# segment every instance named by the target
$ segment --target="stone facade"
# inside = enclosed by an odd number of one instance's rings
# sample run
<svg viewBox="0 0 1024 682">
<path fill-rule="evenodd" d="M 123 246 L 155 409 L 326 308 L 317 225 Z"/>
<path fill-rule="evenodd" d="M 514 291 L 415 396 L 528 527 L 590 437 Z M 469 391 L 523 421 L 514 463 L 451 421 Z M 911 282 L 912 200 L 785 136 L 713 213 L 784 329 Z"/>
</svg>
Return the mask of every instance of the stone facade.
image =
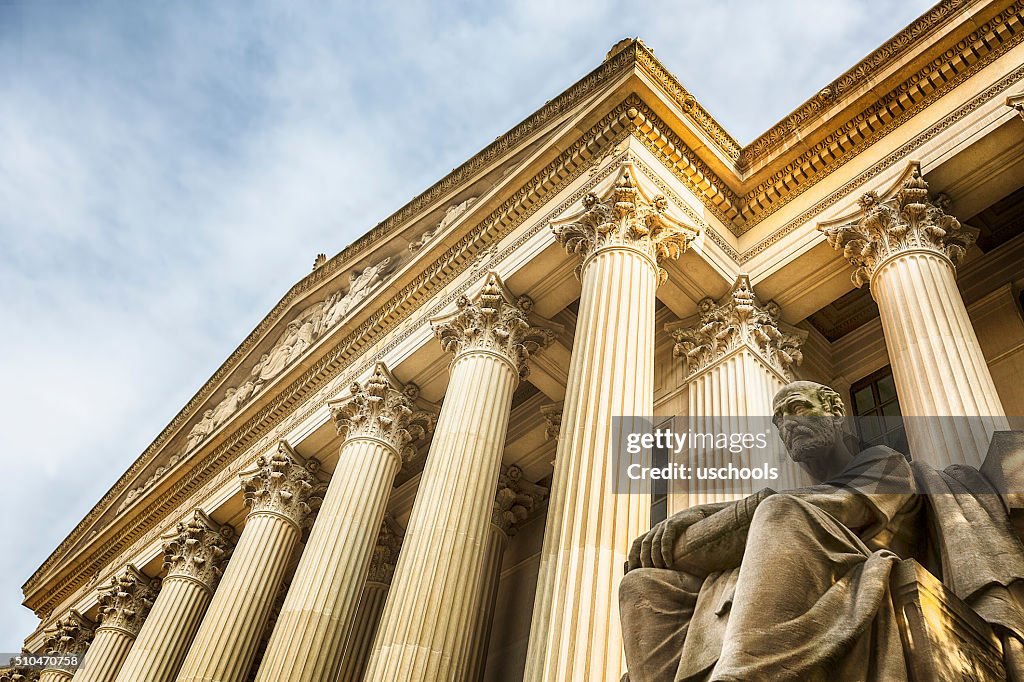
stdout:
<svg viewBox="0 0 1024 682">
<path fill-rule="evenodd" d="M 795 378 L 827 382 L 854 406 L 853 388 L 889 365 L 904 415 L 970 415 L 976 427 L 955 439 L 907 427 L 911 456 L 937 465 L 980 464 L 992 435 L 1024 412 L 1024 317 L 1021 312 L 1024 202 L 1024 4 L 1002 0 L 945 0 L 749 145 L 739 146 L 640 40 L 625 40 L 592 72 L 333 258 L 320 258 L 25 584 L 25 603 L 41 620 L 24 645 L 32 653 L 73 644 L 87 657 L 75 680 L 325 680 L 617 681 L 626 670 L 616 595 L 632 540 L 651 526 L 651 490 L 610 493 L 614 416 L 769 416 L 775 390 Z M 727 498 L 668 491 L 669 512 Z"/>
</svg>

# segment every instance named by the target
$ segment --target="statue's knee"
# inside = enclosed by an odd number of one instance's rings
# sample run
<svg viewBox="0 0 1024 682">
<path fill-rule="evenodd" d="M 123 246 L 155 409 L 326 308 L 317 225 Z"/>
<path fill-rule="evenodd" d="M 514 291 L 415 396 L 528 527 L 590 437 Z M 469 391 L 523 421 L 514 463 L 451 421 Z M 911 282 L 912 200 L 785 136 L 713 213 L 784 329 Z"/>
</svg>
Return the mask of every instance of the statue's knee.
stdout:
<svg viewBox="0 0 1024 682">
<path fill-rule="evenodd" d="M 658 574 L 665 569 L 639 568 L 626 573 L 620 582 L 619 591 L 619 598 L 620 604 L 632 604 L 652 592 L 658 582 Z"/>
<path fill-rule="evenodd" d="M 798 499 L 790 495 L 781 493 L 768 496 L 759 503 L 754 513 L 754 522 L 769 523 L 791 519 L 795 516 L 801 516 L 802 504 Z"/>
</svg>

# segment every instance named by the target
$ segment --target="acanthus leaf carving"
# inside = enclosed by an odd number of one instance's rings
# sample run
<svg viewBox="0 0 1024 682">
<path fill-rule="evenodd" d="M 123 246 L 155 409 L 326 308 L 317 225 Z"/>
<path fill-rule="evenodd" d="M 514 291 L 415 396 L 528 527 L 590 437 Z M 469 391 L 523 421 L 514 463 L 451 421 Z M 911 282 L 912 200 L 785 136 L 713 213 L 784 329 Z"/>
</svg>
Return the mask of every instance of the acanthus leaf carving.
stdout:
<svg viewBox="0 0 1024 682">
<path fill-rule="evenodd" d="M 387 584 L 391 583 L 399 557 L 404 535 L 401 528 L 389 513 L 382 521 L 376 543 L 372 551 L 370 563 L 366 581 Z"/>
<path fill-rule="evenodd" d="M 673 356 L 684 359 L 687 379 L 713 365 L 733 351 L 744 346 L 753 349 L 763 361 L 788 380 L 793 379 L 793 368 L 802 362 L 803 356 L 801 349 L 806 333 L 783 324 L 780 319 L 781 311 L 778 305 L 772 301 L 762 304 L 754 293 L 747 275 L 740 275 L 729 293 L 720 304 L 708 297 L 698 302 L 698 321 L 693 325 L 688 326 L 681 322 L 667 325 L 666 329 L 675 341 Z"/>
<path fill-rule="evenodd" d="M 320 468 L 319 460 L 301 458 L 283 439 L 271 455 L 259 455 L 254 468 L 239 474 L 244 498 L 244 505 L 250 509 L 250 514 L 269 513 L 281 516 L 291 521 L 296 527 L 301 529 L 312 509 L 310 502 L 317 490 L 317 474 Z"/>
<path fill-rule="evenodd" d="M 910 166 L 910 177 L 901 183 L 900 189 L 886 200 L 873 191 L 866 192 L 859 201 L 861 216 L 854 222 L 819 227 L 833 248 L 842 251 L 844 257 L 854 268 L 851 279 L 857 288 L 869 283 L 881 264 L 904 252 L 925 250 L 942 255 L 955 267 L 960 263 L 967 250 L 976 241 L 978 230 L 963 225 L 954 217 L 945 212 L 949 205 L 948 199 L 942 195 L 930 199 L 928 185 L 923 177 L 918 163 L 912 162 Z"/>
<path fill-rule="evenodd" d="M 545 441 L 557 440 L 560 435 L 563 407 L 563 403 L 553 403 L 540 406 L 540 412 L 545 423 Z"/>
<path fill-rule="evenodd" d="M 526 296 L 516 297 L 509 292 L 498 274 L 492 270 L 487 276 L 481 290 L 472 298 L 463 295 L 456 301 L 457 311 L 451 314 L 431 320 L 431 324 L 444 350 L 455 355 L 474 350 L 492 351 L 508 359 L 517 369 L 520 378 L 524 378 L 529 374 L 528 358 L 554 340 L 555 333 L 550 322 L 534 317 L 538 324 L 533 324 L 531 317 L 534 302 Z"/>
<path fill-rule="evenodd" d="M 339 435 L 346 440 L 362 437 L 383 441 L 393 448 L 403 462 L 408 461 L 415 455 L 415 442 L 422 440 L 433 428 L 436 419 L 430 412 L 416 408 L 415 401 L 419 394 L 419 388 L 413 383 L 403 384 L 390 371 L 384 363 L 378 362 L 369 378 L 364 382 L 354 382 L 350 388 L 351 396 L 349 400 L 330 403 L 330 407 Z"/>
<path fill-rule="evenodd" d="M 95 623 L 77 611 L 72 609 L 63 617 L 57 620 L 44 634 L 44 652 L 49 656 L 63 657 L 75 655 L 81 656 L 85 653 L 95 634 Z"/>
<path fill-rule="evenodd" d="M 167 571 L 165 580 L 175 577 L 183 577 L 192 579 L 204 585 L 212 592 L 216 586 L 233 549 L 235 538 L 235 532 L 230 526 L 217 524 L 200 510 L 196 510 L 190 519 L 178 523 L 175 530 L 163 536 L 164 567 Z"/>
<path fill-rule="evenodd" d="M 525 479 L 522 470 L 518 465 L 513 464 L 501 468 L 492 509 L 491 523 L 509 537 L 516 533 L 520 524 L 529 518 L 530 514 L 547 499 L 548 490 Z"/>
<path fill-rule="evenodd" d="M 101 627 L 120 629 L 134 636 L 138 634 L 155 600 L 161 581 L 157 578 L 150 578 L 133 566 L 129 564 L 121 573 L 112 577 L 109 584 L 99 592 L 99 619 Z"/>
<path fill-rule="evenodd" d="M 582 278 L 582 270 L 587 258 L 603 248 L 621 246 L 634 248 L 650 257 L 658 266 L 659 285 L 667 279 L 667 274 L 660 264 L 663 260 L 678 258 L 698 236 L 699 230 L 671 217 L 668 212 L 669 202 L 663 195 L 647 198 L 635 182 L 632 169 L 627 165 L 607 196 L 603 199 L 593 192 L 583 197 L 583 211 L 552 223 L 553 232 L 569 253 L 580 254 L 580 263 L 576 269 L 577 276 Z"/>
</svg>

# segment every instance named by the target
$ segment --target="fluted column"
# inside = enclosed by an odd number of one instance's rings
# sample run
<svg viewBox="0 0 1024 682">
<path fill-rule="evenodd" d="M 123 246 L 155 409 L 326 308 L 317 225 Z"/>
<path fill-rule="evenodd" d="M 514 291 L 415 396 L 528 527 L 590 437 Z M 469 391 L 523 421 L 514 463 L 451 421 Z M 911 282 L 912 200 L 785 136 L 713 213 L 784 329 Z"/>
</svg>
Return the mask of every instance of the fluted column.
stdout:
<svg viewBox="0 0 1024 682">
<path fill-rule="evenodd" d="M 93 639 L 95 631 L 95 623 L 76 611 L 72 609 L 67 615 L 61 618 L 45 633 L 44 652 L 47 656 L 62 658 L 77 657 L 80 664 Z M 74 676 L 74 669 L 70 667 L 56 666 L 42 669 L 39 678 L 40 682 L 65 682 Z"/>
<path fill-rule="evenodd" d="M 100 623 L 82 666 L 75 676 L 76 682 L 112 682 L 123 664 L 155 600 L 160 584 L 159 578 L 150 579 L 132 565 L 128 565 L 122 573 L 113 577 L 109 585 L 99 593 L 99 611 Z"/>
<path fill-rule="evenodd" d="M 335 680 L 341 665 L 346 636 L 351 626 L 393 483 L 402 461 L 415 453 L 414 441 L 424 437 L 432 422 L 431 416 L 413 406 L 419 391 L 415 385 L 402 385 L 381 362 L 366 382 L 351 385 L 352 399 L 331 404 L 332 413 L 343 441 L 337 465 L 294 576 L 256 678 L 258 682 L 315 682 Z"/>
<path fill-rule="evenodd" d="M 514 392 L 521 376 L 525 376 L 527 355 L 549 341 L 552 332 L 533 325 L 527 316 L 533 302 L 510 295 L 496 273 L 490 272 L 481 291 L 471 299 L 462 296 L 455 313 L 432 322 L 444 349 L 455 354 L 450 370 L 450 380 L 407 529 L 403 547 L 366 674 L 367 682 L 453 682 L 465 679 L 473 617 L 471 609 L 481 589 L 483 553 Z"/>
<path fill-rule="evenodd" d="M 665 197 L 648 198 L 638 189 L 627 166 L 607 197 L 585 196 L 582 211 L 554 224 L 555 235 L 570 252 L 579 252 L 582 289 L 549 503 L 525 675 L 526 682 L 617 682 L 625 668 L 616 596 L 631 541 L 650 526 L 649 487 L 639 485 L 613 494 L 614 452 L 618 444 L 612 418 L 653 416 L 655 289 L 665 276 L 658 260 L 679 256 L 696 233 L 669 215 Z"/>
<path fill-rule="evenodd" d="M 802 361 L 802 345 L 807 333 L 781 322 L 779 305 L 773 302 L 761 303 L 752 289 L 748 276 L 740 275 L 729 293 L 719 303 L 707 297 L 699 302 L 697 322 L 683 321 L 665 326 L 675 342 L 673 354 L 684 362 L 688 394 L 688 430 L 692 432 L 751 434 L 768 431 L 770 447 L 734 453 L 718 448 L 695 448 L 673 456 L 682 464 L 694 467 L 722 467 L 732 463 L 738 467 L 759 467 L 765 463 L 780 470 L 778 480 L 673 481 L 671 514 L 686 506 L 738 499 L 768 485 L 779 490 L 790 489 L 810 483 L 810 479 L 785 453 L 771 431 L 772 400 L 777 391 L 794 379 L 792 368 Z"/>
<path fill-rule="evenodd" d="M 494 498 L 488 535 L 484 551 L 481 589 L 478 603 L 472 608 L 473 624 L 467 673 L 463 679 L 467 682 L 481 682 L 484 675 L 504 552 L 511 537 L 516 534 L 518 527 L 547 498 L 547 490 L 524 479 L 522 469 L 515 464 L 502 468 Z"/>
<path fill-rule="evenodd" d="M 167 682 L 174 680 L 198 628 L 229 557 L 235 534 L 231 526 L 220 526 L 200 510 L 196 510 L 190 519 L 180 522 L 174 531 L 164 536 L 164 566 L 167 572 L 156 600 L 116 678 L 117 682 Z"/>
<path fill-rule="evenodd" d="M 402 541 L 402 534 L 397 523 L 387 514 L 381 527 L 368 572 L 360 597 L 356 614 L 348 635 L 341 670 L 336 682 L 362 682 L 372 649 L 373 642 L 377 631 L 400 552 Z"/>
<path fill-rule="evenodd" d="M 868 283 L 878 308 L 913 459 L 943 468 L 951 464 L 981 465 L 994 431 L 1009 429 L 1004 410 L 955 279 L 955 268 L 978 233 L 944 212 L 949 202 L 943 197 L 929 199 L 928 186 L 915 162 L 910 169 L 910 176 L 893 196 L 886 199 L 871 191 L 860 199 L 861 212 L 856 222 L 822 228 L 833 248 L 840 249 L 854 268 L 853 281 L 858 286 Z"/>
<path fill-rule="evenodd" d="M 319 461 L 302 459 L 286 442 L 281 441 L 273 455 L 259 457 L 254 468 L 240 475 L 245 504 L 250 510 L 232 557 L 177 677 L 178 682 L 243 682 L 255 657 L 263 629 L 268 622 L 275 598 L 284 579 L 288 563 L 302 532 L 302 525 L 311 510 L 309 502 L 317 489 Z"/>
</svg>

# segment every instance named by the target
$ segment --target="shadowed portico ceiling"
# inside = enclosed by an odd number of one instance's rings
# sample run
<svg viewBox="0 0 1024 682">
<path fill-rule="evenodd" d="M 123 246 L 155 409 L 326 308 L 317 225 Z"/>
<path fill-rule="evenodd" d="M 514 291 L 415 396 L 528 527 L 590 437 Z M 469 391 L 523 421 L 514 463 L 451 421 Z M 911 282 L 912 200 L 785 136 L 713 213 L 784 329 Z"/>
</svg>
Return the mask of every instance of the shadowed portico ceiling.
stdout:
<svg viewBox="0 0 1024 682">
<path fill-rule="evenodd" d="M 621 136 L 634 135 L 736 235 L 741 235 L 895 129 L 1024 39 L 1024 0 L 944 0 L 749 145 L 741 147 L 638 39 L 619 42 L 596 69 L 418 196 L 294 286 L 25 584 L 26 604 L 41 614 L 77 589 L 107 561 L 156 526 L 174 504 L 205 481 L 357 358 L 371 341 L 389 333 L 445 283 L 462 272 L 489 246 L 546 204 L 553 192 L 589 169 Z M 418 252 L 417 271 L 380 289 L 372 312 L 356 309 L 352 323 L 316 356 L 296 365 L 294 382 L 276 391 L 274 401 L 233 420 L 222 438 L 200 448 L 183 464 L 190 471 L 174 494 L 146 500 L 147 510 L 118 516 L 115 505 L 141 474 L 151 469 L 241 367 L 264 339 L 286 322 L 296 306 L 401 236 L 408 238 L 432 216 L 493 178 L 502 195 L 476 204 L 473 225 Z M 505 174 L 559 136 L 557 153 L 541 157 L 522 177 Z M 82 557 L 71 569 L 69 557 Z M 743 262 L 736 250 L 728 254 Z"/>
</svg>

